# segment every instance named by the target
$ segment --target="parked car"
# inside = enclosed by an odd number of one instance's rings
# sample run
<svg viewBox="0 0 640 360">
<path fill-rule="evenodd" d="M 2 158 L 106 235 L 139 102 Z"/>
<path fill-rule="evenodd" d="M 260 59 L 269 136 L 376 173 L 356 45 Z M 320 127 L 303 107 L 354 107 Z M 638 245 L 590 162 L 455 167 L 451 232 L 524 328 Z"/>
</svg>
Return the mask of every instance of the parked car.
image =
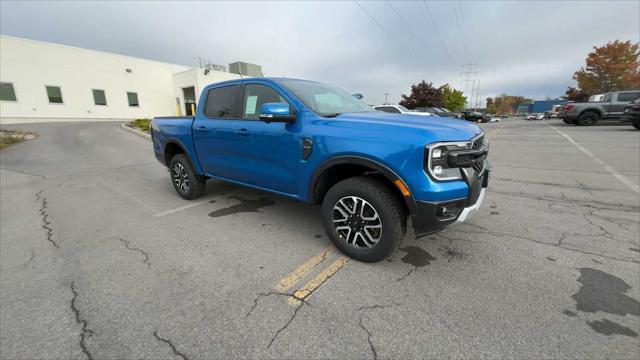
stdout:
<svg viewBox="0 0 640 360">
<path fill-rule="evenodd" d="M 630 105 L 626 106 L 624 112 L 625 116 L 632 124 L 636 129 L 640 130 L 640 98 L 632 102 Z"/>
<path fill-rule="evenodd" d="M 486 116 L 485 115 L 479 112 L 471 111 L 462 111 L 461 114 L 463 119 L 468 120 L 466 121 L 478 122 L 478 121 L 482 122 L 486 122 L 490 119 L 484 117 Z"/>
<path fill-rule="evenodd" d="M 430 107 L 418 107 L 414 110 L 422 112 L 428 112 L 438 116 L 444 117 L 457 118 L 461 118 L 461 115 L 458 113 L 452 112 L 444 108 Z"/>
<path fill-rule="evenodd" d="M 402 114 L 407 114 L 425 116 L 438 116 L 428 112 L 423 112 L 412 110 L 410 110 L 405 107 L 401 105 L 379 105 L 374 107 L 375 110 L 381 111 L 389 113 Z"/>
<path fill-rule="evenodd" d="M 575 124 L 583 126 L 588 126 L 593 125 L 602 120 L 625 120 L 624 109 L 630 102 L 634 101 L 640 97 L 640 90 L 635 90 L 631 91 L 624 91 L 612 92 L 605 94 L 604 98 L 599 102 L 583 102 L 581 103 L 571 102 L 562 107 L 558 116 L 567 124 Z"/>
<path fill-rule="evenodd" d="M 526 116 L 526 120 L 543 120 L 544 118 L 544 114 L 538 113 L 533 113 Z"/>
<path fill-rule="evenodd" d="M 373 110 L 370 106 L 346 92 L 332 86 L 310 81 L 280 78 L 244 78 L 208 85 L 202 90 L 195 117 L 159 117 L 152 120 L 152 141 L 155 157 L 169 169 L 169 175 L 175 191 L 184 199 L 191 200 L 203 195 L 209 178 L 216 178 L 312 204 L 321 204 L 321 220 L 330 240 L 346 255 L 362 261 L 380 261 L 393 252 L 404 235 L 407 217 L 411 217 L 416 236 L 423 236 L 465 219 L 481 206 L 489 180 L 488 143 L 483 131 L 477 125 L 445 118 L 420 117 L 415 114 L 386 113 Z"/>
</svg>

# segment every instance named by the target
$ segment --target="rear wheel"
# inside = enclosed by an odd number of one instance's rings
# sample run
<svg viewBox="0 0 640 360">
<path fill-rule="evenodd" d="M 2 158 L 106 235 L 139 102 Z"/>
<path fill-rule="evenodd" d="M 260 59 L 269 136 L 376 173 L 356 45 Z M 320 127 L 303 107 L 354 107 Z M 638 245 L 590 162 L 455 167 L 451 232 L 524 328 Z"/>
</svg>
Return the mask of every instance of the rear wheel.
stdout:
<svg viewBox="0 0 640 360">
<path fill-rule="evenodd" d="M 191 163 L 185 154 L 177 154 L 171 159 L 169 169 L 173 186 L 177 193 L 183 198 L 189 200 L 195 199 L 201 196 L 206 191 L 206 178 L 197 175 Z"/>
<path fill-rule="evenodd" d="M 324 228 L 335 246 L 348 256 L 361 261 L 370 262 L 380 261 L 390 255 L 395 249 L 404 235 L 406 227 L 406 215 L 400 200 L 385 183 L 376 179 L 367 177 L 353 177 L 342 181 L 330 188 L 324 198 L 322 205 L 322 217 Z"/>
<path fill-rule="evenodd" d="M 590 126 L 596 124 L 600 117 L 598 113 L 591 111 L 586 111 L 579 116 L 577 120 L 577 124 L 583 126 Z"/>
<path fill-rule="evenodd" d="M 635 121 L 634 123 L 633 121 L 633 125 L 636 129 L 640 130 L 640 121 Z"/>
</svg>

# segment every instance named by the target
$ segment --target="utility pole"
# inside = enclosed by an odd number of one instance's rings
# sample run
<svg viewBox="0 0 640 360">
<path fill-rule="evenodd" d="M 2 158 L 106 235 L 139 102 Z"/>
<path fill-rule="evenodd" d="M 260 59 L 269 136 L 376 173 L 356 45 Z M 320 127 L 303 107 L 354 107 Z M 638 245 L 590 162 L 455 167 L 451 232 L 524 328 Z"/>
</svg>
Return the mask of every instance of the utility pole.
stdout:
<svg viewBox="0 0 640 360">
<path fill-rule="evenodd" d="M 384 105 L 388 105 L 388 93 L 384 93 L 385 97 L 385 101 Z"/>
<path fill-rule="evenodd" d="M 465 85 L 464 88 L 464 93 L 467 94 L 469 88 L 468 83 L 471 82 L 471 96 L 467 96 L 467 101 L 465 104 L 465 110 L 473 106 L 473 94 L 475 86 L 475 78 L 477 78 L 478 73 L 477 69 L 478 65 L 477 63 L 470 63 L 468 64 L 462 64 L 462 70 L 463 70 L 460 74 L 461 78 Z"/>
</svg>

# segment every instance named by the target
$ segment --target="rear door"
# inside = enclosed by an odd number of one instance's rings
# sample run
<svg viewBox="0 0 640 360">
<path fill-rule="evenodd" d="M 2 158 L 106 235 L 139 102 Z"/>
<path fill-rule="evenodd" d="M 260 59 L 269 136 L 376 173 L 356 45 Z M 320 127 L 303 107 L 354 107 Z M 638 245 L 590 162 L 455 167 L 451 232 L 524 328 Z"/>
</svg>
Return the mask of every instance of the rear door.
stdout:
<svg viewBox="0 0 640 360">
<path fill-rule="evenodd" d="M 217 87 L 211 88 L 205 96 L 204 105 L 197 109 L 198 113 L 193 124 L 193 137 L 198 159 L 203 169 L 207 174 L 237 181 L 246 182 L 249 175 L 244 170 L 244 166 L 238 162 L 243 148 L 249 145 L 249 138 L 239 133 L 242 127 L 240 111 L 241 86 L 238 82 L 234 84 L 225 84 Z"/>
<path fill-rule="evenodd" d="M 620 117 L 624 115 L 624 108 L 629 105 L 630 102 L 634 101 L 640 97 L 640 91 L 636 91 L 632 92 L 622 92 L 615 94 L 615 99 L 612 99 L 609 109 L 609 116 Z"/>
</svg>

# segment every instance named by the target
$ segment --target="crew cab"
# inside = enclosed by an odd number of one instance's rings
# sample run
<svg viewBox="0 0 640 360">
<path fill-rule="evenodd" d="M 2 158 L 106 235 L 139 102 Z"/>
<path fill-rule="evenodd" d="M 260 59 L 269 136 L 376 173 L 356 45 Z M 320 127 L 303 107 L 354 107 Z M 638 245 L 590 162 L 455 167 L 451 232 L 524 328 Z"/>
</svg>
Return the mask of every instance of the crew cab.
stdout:
<svg viewBox="0 0 640 360">
<path fill-rule="evenodd" d="M 610 92 L 605 94 L 601 101 L 593 102 L 572 102 L 568 103 L 561 108 L 558 116 L 567 124 L 574 124 L 584 126 L 590 126 L 595 124 L 599 121 L 604 119 L 611 120 L 625 120 L 624 110 L 627 105 L 640 97 L 640 90 L 633 90 L 631 91 L 624 91 Z"/>
<path fill-rule="evenodd" d="M 489 181 L 488 143 L 481 128 L 474 124 L 446 118 L 427 117 L 411 114 L 381 113 L 343 90 L 317 82 L 280 78 L 250 78 L 209 85 L 203 89 L 194 117 L 159 117 L 152 120 L 152 142 L 155 155 L 162 164 L 168 167 L 170 179 L 177 193 L 184 199 L 191 200 L 204 194 L 208 179 L 216 178 L 312 204 L 321 204 L 321 221 L 329 237 L 337 248 L 349 256 L 362 261 L 379 261 L 393 252 L 404 235 L 409 216 L 416 236 L 423 236 L 465 219 L 480 207 Z"/>
</svg>

